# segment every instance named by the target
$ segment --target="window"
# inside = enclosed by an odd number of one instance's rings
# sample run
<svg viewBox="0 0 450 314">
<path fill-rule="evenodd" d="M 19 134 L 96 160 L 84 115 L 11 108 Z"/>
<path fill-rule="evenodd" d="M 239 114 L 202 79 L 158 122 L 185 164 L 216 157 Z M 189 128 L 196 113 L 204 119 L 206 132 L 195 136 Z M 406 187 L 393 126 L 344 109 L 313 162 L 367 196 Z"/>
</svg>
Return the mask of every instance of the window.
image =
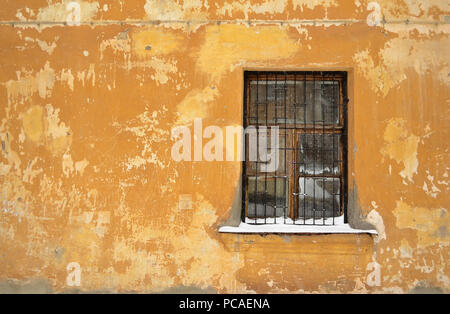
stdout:
<svg viewBox="0 0 450 314">
<path fill-rule="evenodd" d="M 336 218 L 343 219 L 346 224 L 346 160 L 347 156 L 346 137 L 346 72 L 245 72 L 244 115 L 244 126 L 247 130 L 253 127 L 258 131 L 245 133 L 245 158 L 243 169 L 242 221 L 249 224 L 272 224 L 335 225 Z M 276 159 L 275 167 L 268 167 L 269 157 L 260 155 L 260 148 L 265 145 L 269 154 Z M 252 160 L 251 153 L 255 146 L 258 153 Z"/>
</svg>

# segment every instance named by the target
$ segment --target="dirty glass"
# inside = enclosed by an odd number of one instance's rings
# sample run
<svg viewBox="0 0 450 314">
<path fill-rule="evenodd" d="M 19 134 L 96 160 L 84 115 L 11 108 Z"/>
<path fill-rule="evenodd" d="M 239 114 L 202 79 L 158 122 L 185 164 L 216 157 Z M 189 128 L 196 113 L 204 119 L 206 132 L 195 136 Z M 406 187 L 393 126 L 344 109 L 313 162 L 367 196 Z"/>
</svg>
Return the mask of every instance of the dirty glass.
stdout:
<svg viewBox="0 0 450 314">
<path fill-rule="evenodd" d="M 299 134 L 298 161 L 298 167 L 300 175 L 340 175 L 340 139 L 341 135 L 337 134 Z"/>
<path fill-rule="evenodd" d="M 307 219 L 312 218 L 332 217 L 338 215 L 340 207 L 339 201 L 340 199 L 340 180 L 337 178 L 311 178 L 299 177 L 299 192 L 298 213 L 297 217 L 302 217 Z"/>
<path fill-rule="evenodd" d="M 287 178 L 273 177 L 266 177 L 263 176 L 259 177 L 248 177 L 248 198 L 247 217 L 251 218 L 272 217 L 281 217 L 288 213 L 288 195 Z"/>
<path fill-rule="evenodd" d="M 338 125 L 340 116 L 339 109 L 339 82 L 330 80 L 316 81 L 274 81 L 259 80 L 250 82 L 250 95 L 249 118 L 250 124 L 319 124 Z"/>
</svg>

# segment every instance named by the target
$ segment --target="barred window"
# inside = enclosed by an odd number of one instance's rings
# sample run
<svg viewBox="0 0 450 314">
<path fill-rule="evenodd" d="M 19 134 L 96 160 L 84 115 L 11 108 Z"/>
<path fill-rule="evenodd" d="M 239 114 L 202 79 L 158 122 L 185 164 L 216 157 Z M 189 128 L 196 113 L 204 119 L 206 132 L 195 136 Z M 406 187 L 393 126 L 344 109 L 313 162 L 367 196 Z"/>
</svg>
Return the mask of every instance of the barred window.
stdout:
<svg viewBox="0 0 450 314">
<path fill-rule="evenodd" d="M 346 223 L 346 196 L 347 192 L 346 171 L 347 164 L 346 129 L 346 106 L 347 102 L 346 83 L 346 72 L 247 72 L 245 74 L 245 87 L 244 126 L 246 130 L 253 127 L 257 130 L 252 137 L 249 131 L 245 137 L 245 148 L 246 156 L 243 167 L 243 186 L 242 221 L 251 224 L 270 224 L 275 223 L 315 225 L 334 225 L 337 217 L 343 218 Z M 258 153 L 265 142 L 268 153 L 274 153 L 272 157 L 276 159 L 275 167 L 267 167 L 269 160 Z M 256 147 L 257 154 L 256 158 L 251 158 L 252 147 Z"/>
</svg>

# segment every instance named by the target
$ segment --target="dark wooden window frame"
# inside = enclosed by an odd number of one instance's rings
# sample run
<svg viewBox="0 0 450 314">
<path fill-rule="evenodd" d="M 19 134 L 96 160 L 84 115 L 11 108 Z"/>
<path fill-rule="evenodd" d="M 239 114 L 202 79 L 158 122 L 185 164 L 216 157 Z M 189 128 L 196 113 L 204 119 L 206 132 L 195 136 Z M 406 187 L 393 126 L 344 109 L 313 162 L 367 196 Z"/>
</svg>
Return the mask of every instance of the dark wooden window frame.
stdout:
<svg viewBox="0 0 450 314">
<path fill-rule="evenodd" d="M 347 147 L 347 106 L 348 102 L 347 93 L 347 73 L 342 71 L 244 71 L 244 119 L 243 124 L 245 129 L 249 126 L 265 126 L 269 127 L 278 125 L 280 128 L 280 132 L 285 138 L 286 151 L 285 159 L 286 175 L 288 183 L 288 211 L 285 212 L 285 218 L 291 218 L 296 225 L 299 217 L 297 212 L 299 189 L 298 183 L 300 177 L 308 178 L 308 175 L 300 174 L 296 169 L 296 161 L 298 161 L 299 147 L 299 134 L 330 134 L 339 135 L 340 140 L 339 147 L 339 174 L 335 176 L 329 174 L 320 176 L 316 174 L 310 176 L 315 178 L 324 177 L 328 178 L 333 177 L 339 178 L 340 185 L 339 199 L 340 207 L 336 212 L 336 216 L 340 215 L 344 215 L 344 222 L 347 223 Z M 266 123 L 260 124 L 251 123 L 249 115 L 250 109 L 250 85 L 252 81 L 257 81 L 262 79 L 268 81 L 282 82 L 293 81 L 306 85 L 306 81 L 325 81 L 330 80 L 337 81 L 339 85 L 339 99 L 338 103 L 339 111 L 339 122 L 336 124 L 314 123 L 297 123 L 294 118 L 294 123 L 287 123 L 285 115 L 285 123 L 267 123 L 267 106 L 266 109 Z M 242 199 L 242 211 L 241 218 L 245 223 L 247 216 L 247 201 L 248 197 L 247 178 L 252 175 L 248 162 L 248 154 L 243 162 Z M 245 152 L 248 153 L 248 145 L 245 143 Z M 332 224 L 334 225 L 335 216 L 333 214 Z M 256 175 L 258 171 L 258 165 L 256 165 Z M 265 179 L 272 177 L 266 175 Z M 303 222 L 307 221 L 303 216 Z M 306 95 L 306 88 L 303 89 Z M 315 224 L 315 218 L 312 223 Z M 325 218 L 323 222 L 325 225 Z"/>
</svg>

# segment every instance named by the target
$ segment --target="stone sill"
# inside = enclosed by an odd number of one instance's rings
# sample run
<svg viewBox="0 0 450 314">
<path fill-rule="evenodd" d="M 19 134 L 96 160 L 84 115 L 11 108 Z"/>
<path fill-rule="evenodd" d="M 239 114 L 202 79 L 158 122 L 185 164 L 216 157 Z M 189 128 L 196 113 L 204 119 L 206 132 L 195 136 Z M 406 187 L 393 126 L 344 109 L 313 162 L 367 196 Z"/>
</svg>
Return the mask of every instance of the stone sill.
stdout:
<svg viewBox="0 0 450 314">
<path fill-rule="evenodd" d="M 369 234 L 376 235 L 378 234 L 376 230 L 353 229 L 349 224 L 344 223 L 343 215 L 334 219 L 334 225 L 332 225 L 332 219 L 325 219 L 325 225 L 319 223 L 324 221 L 322 220 L 319 221 L 314 225 L 307 220 L 304 222 L 307 224 L 300 224 L 296 225 L 290 220 L 285 224 L 283 219 L 279 217 L 278 222 L 271 221 L 267 224 L 255 224 L 255 220 L 246 219 L 246 222 L 241 222 L 239 226 L 223 226 L 218 229 L 220 233 L 251 234 Z"/>
</svg>

